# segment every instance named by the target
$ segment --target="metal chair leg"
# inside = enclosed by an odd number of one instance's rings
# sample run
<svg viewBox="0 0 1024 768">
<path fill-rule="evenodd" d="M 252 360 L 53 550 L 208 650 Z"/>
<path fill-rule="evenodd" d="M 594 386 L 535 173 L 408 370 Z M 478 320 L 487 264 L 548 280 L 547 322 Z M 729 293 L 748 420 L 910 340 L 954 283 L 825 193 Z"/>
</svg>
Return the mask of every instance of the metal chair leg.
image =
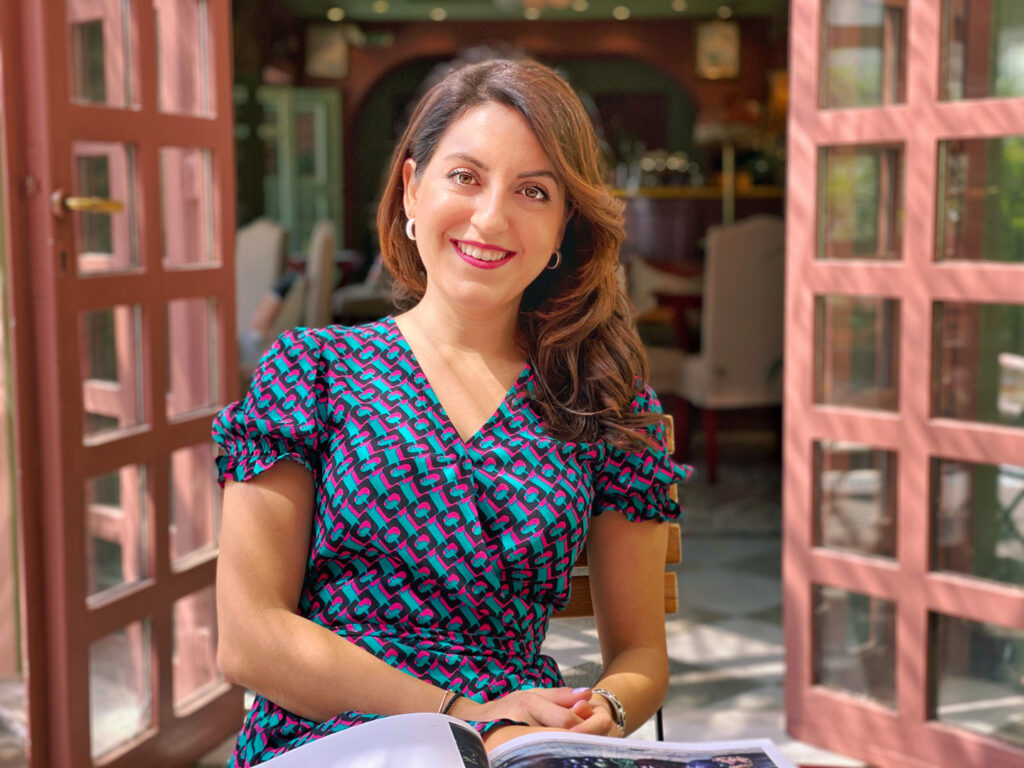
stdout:
<svg viewBox="0 0 1024 768">
<path fill-rule="evenodd" d="M 656 737 L 657 741 L 664 741 L 663 717 L 662 708 L 659 707 L 656 714 Z"/>
</svg>

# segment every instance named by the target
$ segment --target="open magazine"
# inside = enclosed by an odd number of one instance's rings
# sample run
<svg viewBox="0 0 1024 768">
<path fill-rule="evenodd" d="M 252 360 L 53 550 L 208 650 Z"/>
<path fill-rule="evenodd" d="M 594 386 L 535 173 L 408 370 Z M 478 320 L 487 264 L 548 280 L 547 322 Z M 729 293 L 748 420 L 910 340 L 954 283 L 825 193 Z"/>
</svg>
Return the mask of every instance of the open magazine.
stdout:
<svg viewBox="0 0 1024 768">
<path fill-rule="evenodd" d="M 463 721 L 443 715 L 418 713 L 387 717 L 322 737 L 262 764 L 271 768 L 795 768 L 768 739 L 699 743 L 652 742 L 569 733 L 525 735 L 504 743 L 488 755 L 479 734 Z"/>
</svg>

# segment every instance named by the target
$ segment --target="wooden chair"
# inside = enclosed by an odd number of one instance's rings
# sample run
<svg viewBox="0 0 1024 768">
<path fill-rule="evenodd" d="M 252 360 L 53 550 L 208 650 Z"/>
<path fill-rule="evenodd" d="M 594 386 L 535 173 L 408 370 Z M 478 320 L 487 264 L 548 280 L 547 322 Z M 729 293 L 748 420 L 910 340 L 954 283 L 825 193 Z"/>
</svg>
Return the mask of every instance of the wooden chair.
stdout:
<svg viewBox="0 0 1024 768">
<path fill-rule="evenodd" d="M 574 565 L 574 572 L 571 578 L 571 595 L 568 605 L 561 611 L 554 614 L 552 618 L 569 618 L 590 617 L 594 615 L 589 579 L 587 552 L 585 548 Z M 666 615 L 675 613 L 678 609 L 678 587 L 676 574 L 669 569 L 664 574 L 664 602 Z M 669 523 L 668 543 L 665 557 L 666 566 L 681 562 L 681 527 L 675 523 Z"/>
<path fill-rule="evenodd" d="M 552 618 L 569 618 L 594 617 L 594 611 L 590 587 L 587 551 L 585 547 L 574 564 L 574 570 L 571 580 L 571 593 L 569 602 L 563 610 L 554 614 Z M 681 529 L 678 523 L 669 523 L 665 562 L 667 566 L 681 562 Z M 677 576 L 673 571 L 666 569 L 664 576 L 664 605 L 666 615 L 675 613 L 678 609 L 678 589 Z M 666 435 L 668 449 L 671 456 L 675 449 L 673 417 L 668 416 Z M 664 734 L 662 709 L 660 706 L 655 716 L 657 740 L 664 741 Z M 673 485 L 670 489 L 670 496 L 674 501 L 678 501 L 678 487 Z"/>
</svg>

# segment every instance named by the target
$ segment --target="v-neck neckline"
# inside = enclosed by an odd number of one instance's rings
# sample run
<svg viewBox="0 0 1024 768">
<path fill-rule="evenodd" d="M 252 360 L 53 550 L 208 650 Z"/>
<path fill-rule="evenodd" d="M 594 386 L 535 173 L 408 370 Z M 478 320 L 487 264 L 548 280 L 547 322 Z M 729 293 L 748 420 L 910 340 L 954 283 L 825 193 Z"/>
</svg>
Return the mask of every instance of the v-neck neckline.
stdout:
<svg viewBox="0 0 1024 768">
<path fill-rule="evenodd" d="M 529 359 L 521 372 L 487 419 L 468 437 L 463 436 L 451 420 L 445 407 L 421 365 L 411 345 L 393 316 L 389 316 L 385 319 L 390 325 L 395 336 L 410 362 L 415 372 L 422 377 L 424 390 L 437 409 L 445 425 L 452 430 L 455 440 L 466 449 L 492 424 L 502 411 L 513 399 L 533 371 Z"/>
</svg>

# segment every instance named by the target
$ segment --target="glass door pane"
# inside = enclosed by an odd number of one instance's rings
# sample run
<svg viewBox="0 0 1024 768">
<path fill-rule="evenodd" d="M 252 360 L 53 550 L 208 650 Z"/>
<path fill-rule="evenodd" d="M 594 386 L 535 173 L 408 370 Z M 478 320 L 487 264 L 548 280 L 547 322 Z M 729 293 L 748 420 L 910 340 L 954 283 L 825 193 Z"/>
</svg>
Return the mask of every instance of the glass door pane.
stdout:
<svg viewBox="0 0 1024 768">
<path fill-rule="evenodd" d="M 66 0 L 66 16 L 69 41 L 70 97 L 73 102 L 111 107 L 128 107 L 136 104 L 137 97 L 136 74 L 136 42 L 130 0 Z"/>
<path fill-rule="evenodd" d="M 153 0 L 157 50 L 159 109 L 164 112 L 204 116 L 213 115 L 212 74 L 210 70 L 208 9 L 206 0 Z"/>
</svg>

